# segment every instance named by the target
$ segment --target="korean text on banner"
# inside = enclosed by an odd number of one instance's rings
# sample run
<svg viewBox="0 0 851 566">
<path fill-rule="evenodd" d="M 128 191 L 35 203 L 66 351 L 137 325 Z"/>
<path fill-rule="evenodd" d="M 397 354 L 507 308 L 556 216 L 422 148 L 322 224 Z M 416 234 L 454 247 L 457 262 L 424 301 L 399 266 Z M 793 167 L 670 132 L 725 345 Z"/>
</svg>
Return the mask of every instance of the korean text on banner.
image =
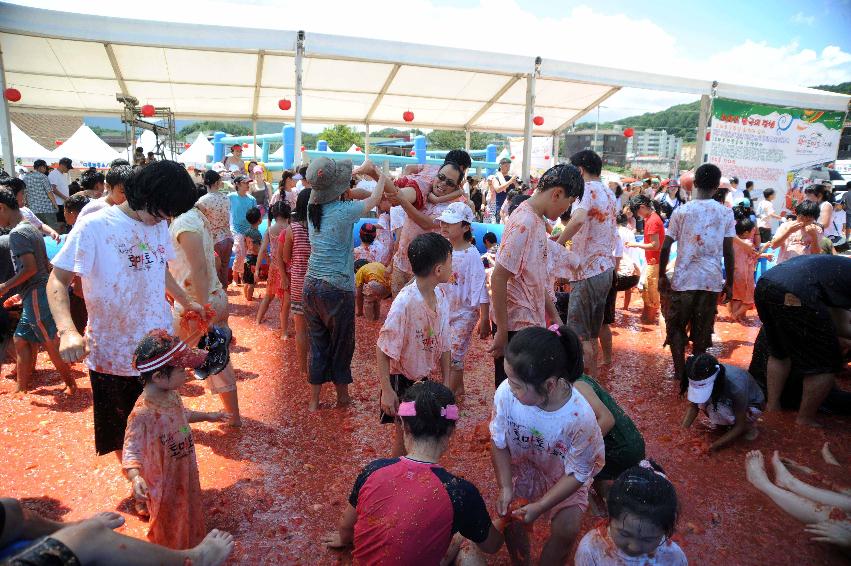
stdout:
<svg viewBox="0 0 851 566">
<path fill-rule="evenodd" d="M 778 195 L 774 202 L 778 210 L 789 204 L 786 195 L 787 191 L 798 191 L 796 174 L 803 169 L 825 164 L 836 160 L 845 114 L 841 112 L 775 106 L 718 98 L 713 101 L 711 130 L 707 159 L 718 166 L 726 177 L 738 177 L 742 186 L 747 181 L 754 181 L 752 196 L 760 195 L 763 189 L 774 188 Z"/>
</svg>

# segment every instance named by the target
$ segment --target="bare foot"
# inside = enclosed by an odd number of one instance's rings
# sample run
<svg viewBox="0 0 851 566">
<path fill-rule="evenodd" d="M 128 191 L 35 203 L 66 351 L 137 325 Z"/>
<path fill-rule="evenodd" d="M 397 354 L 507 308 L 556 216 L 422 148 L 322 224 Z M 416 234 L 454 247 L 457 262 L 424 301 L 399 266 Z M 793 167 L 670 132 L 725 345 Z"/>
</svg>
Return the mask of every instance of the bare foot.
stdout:
<svg viewBox="0 0 851 566">
<path fill-rule="evenodd" d="M 781 461 L 787 468 L 791 468 L 800 473 L 811 475 L 815 473 L 814 470 L 786 457 L 780 457 Z"/>
<path fill-rule="evenodd" d="M 125 523 L 124 517 L 118 513 L 112 512 L 101 512 L 94 515 L 86 520 L 98 521 L 110 529 L 115 529 L 121 526 Z"/>
<path fill-rule="evenodd" d="M 149 519 L 150 515 L 146 502 L 137 500 L 131 491 L 131 497 L 133 497 L 134 507 L 135 512 L 137 516 L 144 519 Z"/>
<path fill-rule="evenodd" d="M 200 566 L 219 566 L 223 564 L 232 551 L 234 546 L 233 536 L 226 532 L 214 529 L 209 532 L 201 543 L 197 546 L 189 551 L 193 564 Z"/>
<path fill-rule="evenodd" d="M 814 419 L 811 418 L 798 416 L 796 419 L 797 424 L 813 428 L 823 428 L 823 425 Z"/>
<path fill-rule="evenodd" d="M 825 442 L 821 450 L 822 456 L 826 463 L 831 465 L 840 466 L 840 464 L 832 453 L 829 448 L 829 443 Z"/>
<path fill-rule="evenodd" d="M 283 341 L 288 341 L 290 337 L 288 334 L 285 333 L 281 335 L 280 338 Z"/>
<path fill-rule="evenodd" d="M 336 393 L 337 399 L 337 407 L 345 407 L 351 404 L 351 397 L 350 397 L 347 384 L 343 384 L 339 385 L 335 384 Z"/>
<path fill-rule="evenodd" d="M 612 364 L 612 358 L 610 357 L 603 359 L 600 365 L 603 366 L 608 366 Z"/>
<path fill-rule="evenodd" d="M 781 461 L 777 450 L 774 450 L 772 457 L 772 465 L 774 470 L 775 476 L 774 482 L 777 486 L 789 489 L 795 483 L 795 479 L 785 466 Z"/>
<path fill-rule="evenodd" d="M 756 439 L 759 435 L 759 430 L 755 427 L 750 427 L 744 436 L 745 440 L 750 441 L 752 441 Z"/>
<path fill-rule="evenodd" d="M 238 418 L 231 419 L 227 421 L 227 426 L 233 428 L 241 428 L 243 424 L 241 418 L 237 417 Z"/>
<path fill-rule="evenodd" d="M 746 475 L 749 482 L 759 489 L 762 486 L 770 482 L 765 470 L 763 456 L 761 452 L 757 450 L 747 452 L 745 465 L 746 469 Z"/>
<path fill-rule="evenodd" d="M 318 410 L 319 408 L 319 401 L 317 400 L 311 400 L 309 403 L 308 407 L 308 411 L 310 412 L 314 412 Z"/>
<path fill-rule="evenodd" d="M 76 384 L 74 379 L 70 376 L 63 378 L 66 385 L 66 388 L 63 388 L 63 392 L 67 388 L 69 394 L 72 395 L 76 394 L 78 392 L 78 388 Z"/>
</svg>

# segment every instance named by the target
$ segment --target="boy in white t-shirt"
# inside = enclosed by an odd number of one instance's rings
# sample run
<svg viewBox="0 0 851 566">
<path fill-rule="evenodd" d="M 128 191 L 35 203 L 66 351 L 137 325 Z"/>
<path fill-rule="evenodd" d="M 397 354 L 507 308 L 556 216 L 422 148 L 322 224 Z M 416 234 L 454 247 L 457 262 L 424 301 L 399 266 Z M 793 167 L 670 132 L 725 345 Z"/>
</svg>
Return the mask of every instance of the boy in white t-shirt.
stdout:
<svg viewBox="0 0 851 566">
<path fill-rule="evenodd" d="M 713 164 L 703 164 L 695 172 L 693 199 L 675 210 L 671 217 L 659 260 L 659 292 L 670 296 L 666 314 L 666 344 L 670 345 L 674 368 L 674 378 L 679 382 L 684 368 L 686 346 L 690 340 L 693 344 L 692 354 L 696 355 L 705 352 L 712 343 L 712 337 L 719 298 L 725 303 L 731 299 L 734 268 L 733 239 L 735 235 L 735 222 L 732 210 L 714 200 L 713 195 L 720 185 L 721 170 Z M 672 244 L 677 241 L 677 260 L 673 275 L 669 280 L 666 272 Z"/>
<path fill-rule="evenodd" d="M 166 264 L 174 256 L 166 220 L 189 210 L 194 202 L 195 186 L 190 176 L 180 164 L 172 161 L 157 161 L 134 173 L 125 186 L 127 201 L 81 219 L 69 235 L 63 247 L 53 259 L 54 268 L 47 284 L 50 309 L 54 316 L 60 339 L 60 355 L 65 362 L 73 363 L 85 358 L 90 371 L 94 410 L 95 447 L 99 454 L 116 451 L 120 458 L 127 418 L 142 390 L 137 371 L 133 366 L 133 353 L 140 339 L 151 330 L 172 327 L 172 318 L 166 292 L 179 304 L 203 317 L 204 309 L 191 300 L 170 275 Z M 80 275 L 88 313 L 88 322 L 84 339 L 76 330 L 70 313 L 68 289 L 75 275 Z"/>
<path fill-rule="evenodd" d="M 772 237 L 772 228 L 774 220 L 783 220 L 782 216 L 776 213 L 773 202 L 776 197 L 774 189 L 768 188 L 763 191 L 763 200 L 759 201 L 756 208 L 757 224 L 761 243 L 765 244 L 771 241 Z"/>
<path fill-rule="evenodd" d="M 551 168 L 542 175 L 534 194 L 511 213 L 505 228 L 491 277 L 491 301 L 496 329 L 490 351 L 495 359 L 495 388 L 506 378 L 503 353 L 506 346 L 517 332 L 528 326 L 546 326 L 548 322 L 562 322 L 551 297 L 550 280 L 547 270 L 549 249 L 545 218 L 553 220 L 562 215 L 576 199 L 581 199 L 584 191 L 584 185 L 579 169 L 572 165 L 560 164 Z"/>
<path fill-rule="evenodd" d="M 452 275 L 452 247 L 447 239 L 435 232 L 427 232 L 414 238 L 408 248 L 408 254 L 414 274 L 414 279 L 400 290 L 393 302 L 379 334 L 377 345 L 377 358 L 378 372 L 381 385 L 380 394 L 381 420 L 383 424 L 397 423 L 391 458 L 404 454 L 403 438 L 401 428 L 395 418 L 400 399 L 412 384 L 427 379 L 439 368 L 444 382 L 449 379 L 450 369 L 449 324 L 449 303 L 439 284 L 449 282 Z"/>
</svg>

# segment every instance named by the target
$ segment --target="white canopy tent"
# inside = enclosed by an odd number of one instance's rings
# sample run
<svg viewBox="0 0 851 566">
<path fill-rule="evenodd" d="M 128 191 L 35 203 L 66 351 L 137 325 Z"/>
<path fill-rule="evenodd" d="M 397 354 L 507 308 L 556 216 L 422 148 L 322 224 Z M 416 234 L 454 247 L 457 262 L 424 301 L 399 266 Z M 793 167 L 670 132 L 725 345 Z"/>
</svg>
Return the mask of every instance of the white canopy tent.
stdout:
<svg viewBox="0 0 851 566">
<path fill-rule="evenodd" d="M 203 133 L 199 132 L 196 138 L 188 149 L 178 156 L 176 160 L 187 165 L 194 164 L 204 165 L 209 161 L 208 157 L 213 155 L 214 149 L 213 145 L 206 137 Z"/>
<path fill-rule="evenodd" d="M 179 118 L 285 121 L 296 123 L 296 159 L 300 158 L 302 122 L 362 124 L 367 128 L 367 150 L 369 126 L 404 126 L 545 136 L 556 136 L 624 86 L 708 96 L 714 94 L 737 99 L 844 111 L 849 97 L 805 88 L 767 89 L 558 61 L 461 49 L 288 31 L 158 22 L 155 27 L 144 21 L 58 12 L 0 3 L 0 45 L 6 82 L 23 92 L 16 110 L 117 116 L 123 107 L 116 101 L 116 93 L 135 96 L 142 103 L 170 107 Z M 277 107 L 280 99 L 292 100 L 291 109 L 283 111 Z M 403 121 L 403 113 L 409 110 L 415 114 L 412 122 Z M 524 175 L 529 173 L 529 155 L 524 155 Z M 543 116 L 543 125 L 533 125 L 532 116 Z M 197 72 L 215 67 L 216 73 Z"/>
<path fill-rule="evenodd" d="M 105 168 L 114 159 L 121 157 L 119 153 L 108 145 L 87 126 L 83 123 L 72 136 L 50 154 L 53 160 L 58 160 L 64 157 L 70 157 L 76 166 Z"/>
<path fill-rule="evenodd" d="M 136 142 L 136 147 L 142 147 L 146 155 L 150 151 L 154 151 L 157 144 L 157 138 L 153 131 L 147 130 L 143 130 Z M 166 159 L 173 159 L 174 157 L 170 149 L 166 147 L 164 150 Z M 128 147 L 128 154 L 129 156 L 131 151 Z"/>
<path fill-rule="evenodd" d="M 51 151 L 43 147 L 31 138 L 13 123 L 10 122 L 12 143 L 15 150 L 15 154 L 17 158 L 22 160 L 24 164 L 31 165 L 34 160 L 39 159 L 47 159 L 51 157 Z"/>
</svg>

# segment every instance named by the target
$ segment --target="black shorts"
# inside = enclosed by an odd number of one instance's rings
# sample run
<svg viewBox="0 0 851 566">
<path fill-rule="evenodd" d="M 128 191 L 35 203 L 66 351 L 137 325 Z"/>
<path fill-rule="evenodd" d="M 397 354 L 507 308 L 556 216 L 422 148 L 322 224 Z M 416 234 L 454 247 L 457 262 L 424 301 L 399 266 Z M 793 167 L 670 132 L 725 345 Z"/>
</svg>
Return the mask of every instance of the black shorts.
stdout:
<svg viewBox="0 0 851 566">
<path fill-rule="evenodd" d="M 504 368 L 504 357 L 494 358 L 495 382 L 495 390 L 507 377 Z M 506 348 L 518 331 L 507 331 L 507 339 L 505 347 Z M 494 328 L 493 333 L 496 334 L 496 326 L 494 323 L 493 328 Z"/>
<path fill-rule="evenodd" d="M 30 546 L 22 552 L 9 559 L 5 564 L 9 566 L 82 566 L 78 558 L 66 545 L 59 541 L 49 537 L 45 537 Z"/>
<path fill-rule="evenodd" d="M 254 255 L 247 255 L 243 268 L 242 281 L 243 284 L 251 285 L 255 285 L 254 271 L 255 265 L 256 267 L 258 257 Z"/>
<path fill-rule="evenodd" d="M 607 295 L 604 315 L 603 324 L 613 324 L 615 320 L 615 309 L 617 292 L 634 288 L 638 284 L 639 276 L 635 275 L 624 276 L 615 274 L 612 287 Z"/>
<path fill-rule="evenodd" d="M 764 279 L 760 279 L 757 284 L 754 295 L 756 307 L 762 323 L 768 345 L 769 356 L 780 359 L 790 359 L 795 372 L 803 376 L 839 372 L 844 365 L 833 322 L 828 315 L 802 304 L 799 299 L 782 288 Z"/>
<path fill-rule="evenodd" d="M 695 351 L 704 351 L 711 346 L 719 293 L 715 292 L 691 290 L 692 291 L 671 291 L 666 315 L 666 325 L 667 329 L 666 344 L 686 346 L 687 342 L 691 340 Z"/>
<path fill-rule="evenodd" d="M 390 383 L 401 404 L 402 397 L 409 388 L 417 382 L 409 379 L 403 375 L 399 374 L 392 374 L 390 377 Z M 395 422 L 395 417 L 388 415 L 382 411 L 380 411 L 380 424 L 391 424 Z M 418 381 L 424 381 L 428 378 L 423 378 Z"/>
<path fill-rule="evenodd" d="M 84 334 L 88 319 L 87 308 L 84 299 L 74 294 L 74 291 L 69 291 L 70 314 L 76 329 L 82 335 Z"/>
<path fill-rule="evenodd" d="M 123 448 L 125 431 L 128 418 L 138 398 L 142 394 L 143 387 L 139 379 L 131 376 L 119 376 L 101 373 L 90 370 L 90 380 L 92 389 L 94 422 L 95 443 L 96 451 L 100 456 Z"/>
</svg>

